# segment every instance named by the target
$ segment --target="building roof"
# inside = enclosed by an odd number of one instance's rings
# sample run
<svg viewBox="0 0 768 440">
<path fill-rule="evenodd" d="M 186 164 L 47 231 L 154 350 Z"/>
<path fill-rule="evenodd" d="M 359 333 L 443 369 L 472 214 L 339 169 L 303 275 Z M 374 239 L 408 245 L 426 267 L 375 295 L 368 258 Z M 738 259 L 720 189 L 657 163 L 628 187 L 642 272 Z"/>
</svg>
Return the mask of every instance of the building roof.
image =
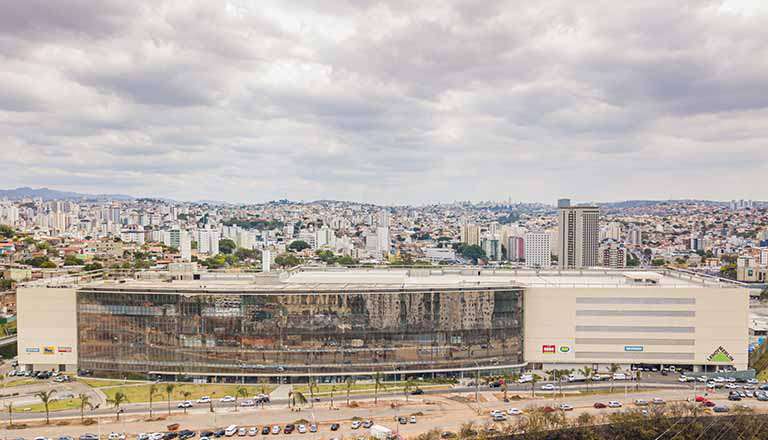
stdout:
<svg viewBox="0 0 768 440">
<path fill-rule="evenodd" d="M 266 273 L 218 272 L 202 272 L 199 279 L 171 280 L 168 271 L 146 271 L 121 279 L 62 280 L 58 279 L 41 280 L 36 283 L 62 287 L 74 285 L 90 290 L 161 291 L 190 293 L 243 291 L 248 292 L 311 292 L 336 291 L 388 291 L 410 289 L 439 289 L 443 290 L 516 288 L 527 287 L 556 288 L 688 288 L 733 287 L 738 285 L 715 278 L 705 278 L 689 273 L 665 269 L 650 271 L 615 270 L 609 269 L 568 270 L 486 269 L 474 267 L 434 268 L 304 268 Z"/>
</svg>

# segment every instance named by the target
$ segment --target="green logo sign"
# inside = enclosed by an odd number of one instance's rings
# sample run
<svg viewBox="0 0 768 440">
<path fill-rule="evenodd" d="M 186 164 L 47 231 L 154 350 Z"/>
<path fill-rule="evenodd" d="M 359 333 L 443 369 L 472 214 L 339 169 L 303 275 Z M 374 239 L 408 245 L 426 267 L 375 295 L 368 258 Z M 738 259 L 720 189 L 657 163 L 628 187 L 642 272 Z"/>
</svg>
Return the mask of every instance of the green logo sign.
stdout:
<svg viewBox="0 0 768 440">
<path fill-rule="evenodd" d="M 707 359 L 711 362 L 719 362 L 726 363 L 733 362 L 734 358 L 721 346 L 719 346 Z"/>
<path fill-rule="evenodd" d="M 564 353 L 568 353 L 570 351 L 570 347 L 568 346 L 560 346 L 559 349 L 560 352 Z"/>
</svg>

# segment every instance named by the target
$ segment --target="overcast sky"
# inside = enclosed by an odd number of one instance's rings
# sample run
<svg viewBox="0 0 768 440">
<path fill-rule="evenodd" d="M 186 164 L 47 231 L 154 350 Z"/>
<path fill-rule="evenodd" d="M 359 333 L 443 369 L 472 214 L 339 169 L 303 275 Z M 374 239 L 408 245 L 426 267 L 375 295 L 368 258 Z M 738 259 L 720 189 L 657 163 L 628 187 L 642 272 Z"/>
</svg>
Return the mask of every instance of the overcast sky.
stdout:
<svg viewBox="0 0 768 440">
<path fill-rule="evenodd" d="M 399 204 L 439 201 L 505 199 L 554 202 L 557 197 L 602 201 L 644 198 L 768 199 L 768 10 L 763 1 L 606 1 L 372 0 L 139 1 L 113 0 L 0 0 L 0 187 L 39 186 L 94 193 L 116 192 L 134 195 L 253 202 L 282 198 L 309 200 L 325 198 Z"/>
</svg>

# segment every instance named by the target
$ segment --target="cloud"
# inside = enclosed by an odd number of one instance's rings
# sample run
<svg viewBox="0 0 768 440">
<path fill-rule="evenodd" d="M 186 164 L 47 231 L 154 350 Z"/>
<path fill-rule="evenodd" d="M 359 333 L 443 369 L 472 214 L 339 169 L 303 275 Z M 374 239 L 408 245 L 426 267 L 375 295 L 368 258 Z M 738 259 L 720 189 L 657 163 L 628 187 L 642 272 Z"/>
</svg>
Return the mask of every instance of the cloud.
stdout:
<svg viewBox="0 0 768 440">
<path fill-rule="evenodd" d="M 768 165 L 768 60 L 768 9 L 747 0 L 655 0 L 620 5 L 609 0 L 520 2 L 466 0 L 409 2 L 397 1 L 302 0 L 288 4 L 274 0 L 90 2 L 77 0 L 0 2 L 0 157 L 7 171 L 0 178 L 0 187 L 27 185 L 96 192 L 118 192 L 196 200 L 262 201 L 286 197 L 297 199 L 337 198 L 400 204 L 473 199 L 553 200 L 564 192 L 585 200 L 667 197 L 758 198 Z"/>
</svg>

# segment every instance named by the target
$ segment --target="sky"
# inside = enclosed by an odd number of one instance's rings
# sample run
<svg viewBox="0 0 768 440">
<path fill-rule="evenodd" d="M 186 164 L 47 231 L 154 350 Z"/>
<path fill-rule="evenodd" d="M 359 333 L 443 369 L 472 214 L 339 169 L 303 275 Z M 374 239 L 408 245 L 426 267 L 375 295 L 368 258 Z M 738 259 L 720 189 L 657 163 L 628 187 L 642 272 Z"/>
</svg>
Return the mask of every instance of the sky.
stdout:
<svg viewBox="0 0 768 440">
<path fill-rule="evenodd" d="M 482 0 L 293 0 L 222 1 L 166 0 L 0 0 L 0 188 L 31 186 L 92 193 L 118 193 L 189 200 L 256 202 L 285 198 L 293 200 L 339 199 L 389 204 L 416 204 L 462 200 L 553 201 L 559 197 L 596 201 L 695 198 L 727 200 L 735 197 L 768 200 L 768 1 L 585 0 L 494 1 Z"/>
</svg>

